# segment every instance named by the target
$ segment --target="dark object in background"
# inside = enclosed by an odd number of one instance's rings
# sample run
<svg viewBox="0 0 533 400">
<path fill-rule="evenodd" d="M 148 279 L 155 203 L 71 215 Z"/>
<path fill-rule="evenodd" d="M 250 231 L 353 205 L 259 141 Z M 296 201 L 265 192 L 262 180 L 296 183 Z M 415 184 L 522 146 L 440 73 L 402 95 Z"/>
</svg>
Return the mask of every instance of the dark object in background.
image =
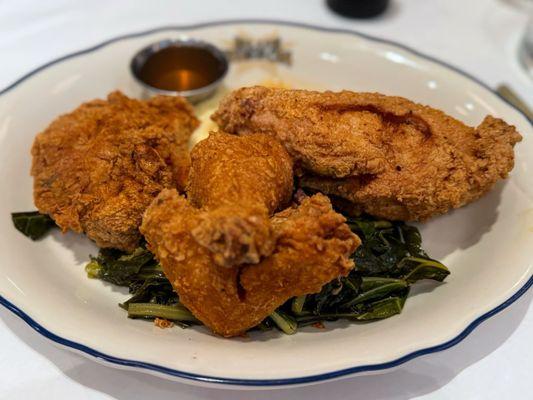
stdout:
<svg viewBox="0 0 533 400">
<path fill-rule="evenodd" d="M 327 0 L 327 5 L 336 13 L 349 18 L 370 18 L 378 15 L 384 12 L 389 3 L 389 0 Z"/>
</svg>

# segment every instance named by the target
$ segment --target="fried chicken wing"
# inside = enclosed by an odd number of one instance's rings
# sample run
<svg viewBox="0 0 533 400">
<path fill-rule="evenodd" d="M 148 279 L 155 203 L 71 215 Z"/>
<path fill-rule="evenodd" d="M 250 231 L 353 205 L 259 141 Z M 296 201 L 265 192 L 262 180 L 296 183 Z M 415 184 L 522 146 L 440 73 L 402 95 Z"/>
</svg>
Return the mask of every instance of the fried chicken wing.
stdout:
<svg viewBox="0 0 533 400">
<path fill-rule="evenodd" d="M 271 220 L 276 239 L 275 252 L 256 264 L 227 268 L 221 268 L 214 263 L 210 250 L 198 244 L 192 232 L 201 221 L 201 211 L 174 190 L 163 190 L 146 211 L 141 229 L 146 238 L 150 248 L 157 256 L 167 277 L 179 295 L 181 301 L 195 316 L 216 333 L 226 337 L 239 335 L 260 322 L 291 297 L 320 291 L 323 285 L 337 277 L 346 275 L 353 267 L 353 261 L 348 258 L 360 242 L 345 223 L 343 217 L 333 211 L 327 197 L 319 194 L 303 200 L 300 206 L 287 209 L 275 215 Z"/>
<path fill-rule="evenodd" d="M 184 188 L 189 166 L 189 159 L 187 147 L 188 139 L 198 123 L 189 104 L 182 98 L 161 96 L 145 101 L 130 99 L 119 92 L 113 92 L 104 100 L 93 100 L 58 118 L 36 137 L 32 149 L 33 162 L 31 172 L 34 178 L 34 201 L 40 212 L 51 216 L 63 231 L 84 232 L 101 247 L 112 247 L 128 251 L 134 249 L 140 238 L 139 228 L 143 212 L 157 194 L 164 188 Z"/>
<path fill-rule="evenodd" d="M 263 132 L 277 137 L 295 160 L 303 186 L 337 196 L 350 202 L 353 210 L 392 220 L 424 220 L 475 200 L 490 190 L 498 180 L 506 178 L 514 164 L 514 145 L 521 140 L 520 134 L 511 126 L 499 119 L 487 116 L 478 128 L 471 128 L 438 110 L 412 102 L 403 98 L 371 93 L 337 92 L 320 92 L 252 87 L 237 90 L 226 97 L 213 117 L 222 129 L 233 134 L 247 134 L 251 132 Z"/>
<path fill-rule="evenodd" d="M 360 242 L 345 223 L 344 217 L 333 211 L 328 198 L 322 195 L 302 199 L 301 204 L 272 215 L 291 200 L 293 185 L 292 161 L 281 144 L 270 135 L 256 134 L 239 137 L 219 132 L 212 134 L 193 149 L 186 198 L 171 190 L 163 190 L 145 212 L 141 229 L 149 246 L 160 262 L 167 277 L 179 295 L 181 302 L 189 308 L 194 315 L 215 332 L 225 336 L 237 335 L 256 325 L 290 297 L 319 291 L 323 285 L 335 278 L 348 274 L 354 263 L 348 258 Z"/>
<path fill-rule="evenodd" d="M 223 133 L 212 133 L 209 138 L 198 143 L 191 152 L 192 165 L 187 188 L 188 199 L 196 207 L 204 211 L 192 233 L 197 242 L 209 249 L 213 254 L 215 262 L 222 266 L 259 262 L 260 258 L 270 255 L 274 248 L 275 240 L 269 219 L 275 211 L 289 203 L 293 189 L 293 177 L 292 160 L 279 142 L 264 134 L 250 135 L 245 138 L 241 138 Z"/>
</svg>

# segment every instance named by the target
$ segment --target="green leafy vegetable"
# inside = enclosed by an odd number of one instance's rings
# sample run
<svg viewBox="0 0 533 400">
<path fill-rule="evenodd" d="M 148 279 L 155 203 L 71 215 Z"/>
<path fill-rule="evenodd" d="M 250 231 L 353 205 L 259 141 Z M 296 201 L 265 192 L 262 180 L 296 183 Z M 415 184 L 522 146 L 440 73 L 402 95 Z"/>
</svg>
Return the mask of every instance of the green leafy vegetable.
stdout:
<svg viewBox="0 0 533 400">
<path fill-rule="evenodd" d="M 133 318 L 154 318 L 156 317 L 175 321 L 188 322 L 199 322 L 192 314 L 192 313 L 183 306 L 179 304 L 173 305 L 165 305 L 150 303 L 131 303 L 128 308 L 128 317 Z"/>
<path fill-rule="evenodd" d="M 43 237 L 48 231 L 56 226 L 55 222 L 47 215 L 41 214 L 37 211 L 30 212 L 19 212 L 11 214 L 13 223 L 17 230 L 33 240 L 37 240 Z"/>
<path fill-rule="evenodd" d="M 441 263 L 433 260 L 414 257 L 406 257 L 401 262 L 400 269 L 406 269 L 406 265 L 409 265 L 410 272 L 405 275 L 405 280 L 410 283 L 414 283 L 422 279 L 430 279 L 438 281 L 443 281 L 449 274 L 449 270 Z"/>
<path fill-rule="evenodd" d="M 390 297 L 378 301 L 372 304 L 371 308 L 367 311 L 358 315 L 356 319 L 361 321 L 387 318 L 401 312 L 403 307 L 404 301 L 401 297 Z"/>
<path fill-rule="evenodd" d="M 422 248 L 421 236 L 416 228 L 400 222 L 392 222 L 363 217 L 347 219 L 349 226 L 362 240 L 362 244 L 353 255 L 357 267 L 346 277 L 336 279 L 323 287 L 320 293 L 291 298 L 255 328 L 262 330 L 276 328 L 287 334 L 293 334 L 301 327 L 319 322 L 346 319 L 357 321 L 366 321 L 387 318 L 400 313 L 408 296 L 410 286 L 420 280 L 427 279 L 443 281 L 450 272 L 442 263 L 430 258 Z M 151 319 L 156 317 L 171 320 L 183 326 L 199 322 L 180 302 L 170 283 L 164 275 L 161 267 L 147 249 L 143 245 L 130 254 L 114 250 L 104 249 L 86 265 L 88 277 L 101 279 L 119 285 L 128 286 L 132 296 L 119 306 L 127 310 L 129 317 Z"/>
<path fill-rule="evenodd" d="M 128 286 L 134 282 L 147 278 L 152 277 L 152 272 L 156 272 L 158 268 L 157 264 L 154 260 L 153 254 L 143 247 L 139 247 L 129 254 L 126 254 L 118 250 L 112 249 L 101 249 L 98 256 L 92 258 L 90 263 L 86 267 L 86 271 L 90 278 L 97 278 L 121 286 Z M 159 267 L 160 276 L 164 277 L 161 269 Z"/>
<path fill-rule="evenodd" d="M 285 333 L 290 335 L 296 333 L 298 325 L 297 321 L 289 315 L 279 310 L 273 312 L 270 316 L 271 320 L 275 323 L 278 328 Z"/>
<path fill-rule="evenodd" d="M 299 314 L 292 314 L 301 325 L 324 320 L 332 320 L 343 318 L 358 320 L 369 320 L 387 318 L 401 312 L 411 285 L 422 279 L 430 279 L 442 282 L 450 272 L 442 263 L 430 258 L 422 248 L 421 236 L 417 229 L 404 223 L 378 220 L 367 217 L 348 219 L 348 223 L 354 232 L 360 236 L 362 243 L 353 255 L 356 267 L 348 276 L 325 285 L 320 293 L 306 296 L 305 305 Z M 283 310 L 292 310 L 284 306 Z"/>
<path fill-rule="evenodd" d="M 304 314 L 303 308 L 305 303 L 306 298 L 306 294 L 302 296 L 296 297 L 292 299 L 291 305 L 291 309 L 292 313 L 298 316 Z"/>
<path fill-rule="evenodd" d="M 409 286 L 408 283 L 402 280 L 398 280 L 395 282 L 387 283 L 365 291 L 361 290 L 361 294 L 360 294 L 347 302 L 341 305 L 340 304 L 340 308 L 350 308 L 358 304 L 364 303 L 370 300 L 376 299 L 380 299 L 386 298 L 389 294 L 394 293 Z"/>
<path fill-rule="evenodd" d="M 129 291 L 132 296 L 119 306 L 127 311 L 129 317 L 150 319 L 156 317 L 168 319 L 178 322 L 197 322 L 192 320 L 190 312 L 180 303 L 177 295 L 153 255 L 144 246 L 140 246 L 129 254 L 114 249 L 101 249 L 97 257 L 92 257 L 90 262 L 85 267 L 88 277 L 99 279 L 121 286 L 129 287 Z"/>
</svg>

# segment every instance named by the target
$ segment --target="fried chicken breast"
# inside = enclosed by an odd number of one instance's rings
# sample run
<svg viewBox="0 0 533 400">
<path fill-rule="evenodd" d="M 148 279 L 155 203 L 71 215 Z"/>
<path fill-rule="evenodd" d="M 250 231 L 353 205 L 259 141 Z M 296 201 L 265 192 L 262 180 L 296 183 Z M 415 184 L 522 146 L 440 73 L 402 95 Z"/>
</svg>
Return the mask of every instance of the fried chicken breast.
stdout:
<svg viewBox="0 0 533 400">
<path fill-rule="evenodd" d="M 499 119 L 489 116 L 476 128 L 469 127 L 440 111 L 402 98 L 373 93 L 337 92 L 318 92 L 257 87 L 239 89 L 226 97 L 213 117 L 222 129 L 230 133 L 243 135 L 252 132 L 263 132 L 277 137 L 294 158 L 302 186 L 342 198 L 350 203 L 354 211 L 392 220 L 424 220 L 475 200 L 491 189 L 498 180 L 506 178 L 514 164 L 514 145 L 522 139 L 514 127 Z"/>
<path fill-rule="evenodd" d="M 167 277 L 180 297 L 180 301 L 200 320 L 215 332 L 225 336 L 237 335 L 256 325 L 289 298 L 297 295 L 318 292 L 323 285 L 335 278 L 347 274 L 355 264 L 348 258 L 360 243 L 359 238 L 351 232 L 343 216 L 334 212 L 328 198 L 322 195 L 316 195 L 273 215 L 274 212 L 287 205 L 292 196 L 293 180 L 292 162 L 282 145 L 270 135 L 256 134 L 239 137 L 220 132 L 212 134 L 193 149 L 191 167 L 186 198 L 174 190 L 163 190 L 145 212 L 141 229 L 149 246 L 160 262 Z"/>
<path fill-rule="evenodd" d="M 158 97 L 145 101 L 131 99 L 118 92 L 113 92 L 104 100 L 94 100 L 83 104 L 75 110 L 56 119 L 42 132 L 36 136 L 32 149 L 33 160 L 31 173 L 34 178 L 34 201 L 40 212 L 51 216 L 63 231 L 84 232 L 101 247 L 111 247 L 129 251 L 135 248 L 141 237 L 138 228 L 141 222 L 143 212 L 157 194 L 164 188 L 184 188 L 189 166 L 187 143 L 192 132 L 198 124 L 191 107 L 184 99 L 176 97 Z"/>
</svg>

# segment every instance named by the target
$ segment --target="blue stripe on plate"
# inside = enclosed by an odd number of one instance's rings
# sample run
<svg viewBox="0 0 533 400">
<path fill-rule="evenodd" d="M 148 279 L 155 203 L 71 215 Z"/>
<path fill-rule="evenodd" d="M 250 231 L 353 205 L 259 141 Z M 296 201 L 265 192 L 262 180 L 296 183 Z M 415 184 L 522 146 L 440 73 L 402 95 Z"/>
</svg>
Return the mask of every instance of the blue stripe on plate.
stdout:
<svg viewBox="0 0 533 400">
<path fill-rule="evenodd" d="M 144 369 L 180 378 L 204 382 L 244 386 L 277 386 L 292 385 L 323 381 L 344 376 L 363 372 L 383 370 L 397 366 L 420 356 L 441 351 L 454 346 L 465 338 L 481 323 L 509 306 L 525 293 L 533 285 L 533 275 L 516 293 L 503 303 L 476 319 L 470 324 L 456 337 L 439 345 L 418 350 L 395 360 L 386 363 L 358 366 L 316 375 L 283 379 L 238 379 L 201 375 L 172 369 L 154 364 L 139 361 L 123 359 L 105 354 L 79 343 L 60 337 L 39 324 L 23 311 L 4 297 L 0 296 L 0 304 L 19 317 L 40 334 L 57 343 L 110 363 L 128 367 Z M 465 72 L 453 66 L 393 41 L 377 38 L 351 30 L 321 27 L 308 24 L 285 21 L 253 19 L 243 20 L 226 20 L 178 26 L 167 26 L 131 34 L 123 35 L 83 50 L 69 54 L 49 62 L 31 71 L 0 91 L 0 96 L 8 92 L 30 77 L 47 68 L 68 59 L 92 52 L 115 42 L 127 39 L 140 37 L 163 31 L 177 31 L 235 24 L 274 24 L 297 27 L 327 32 L 349 34 L 367 39 L 376 42 L 394 45 L 416 55 L 444 66 L 470 79 L 490 91 L 521 114 L 531 123 L 528 117 L 487 85 Z"/>
</svg>

